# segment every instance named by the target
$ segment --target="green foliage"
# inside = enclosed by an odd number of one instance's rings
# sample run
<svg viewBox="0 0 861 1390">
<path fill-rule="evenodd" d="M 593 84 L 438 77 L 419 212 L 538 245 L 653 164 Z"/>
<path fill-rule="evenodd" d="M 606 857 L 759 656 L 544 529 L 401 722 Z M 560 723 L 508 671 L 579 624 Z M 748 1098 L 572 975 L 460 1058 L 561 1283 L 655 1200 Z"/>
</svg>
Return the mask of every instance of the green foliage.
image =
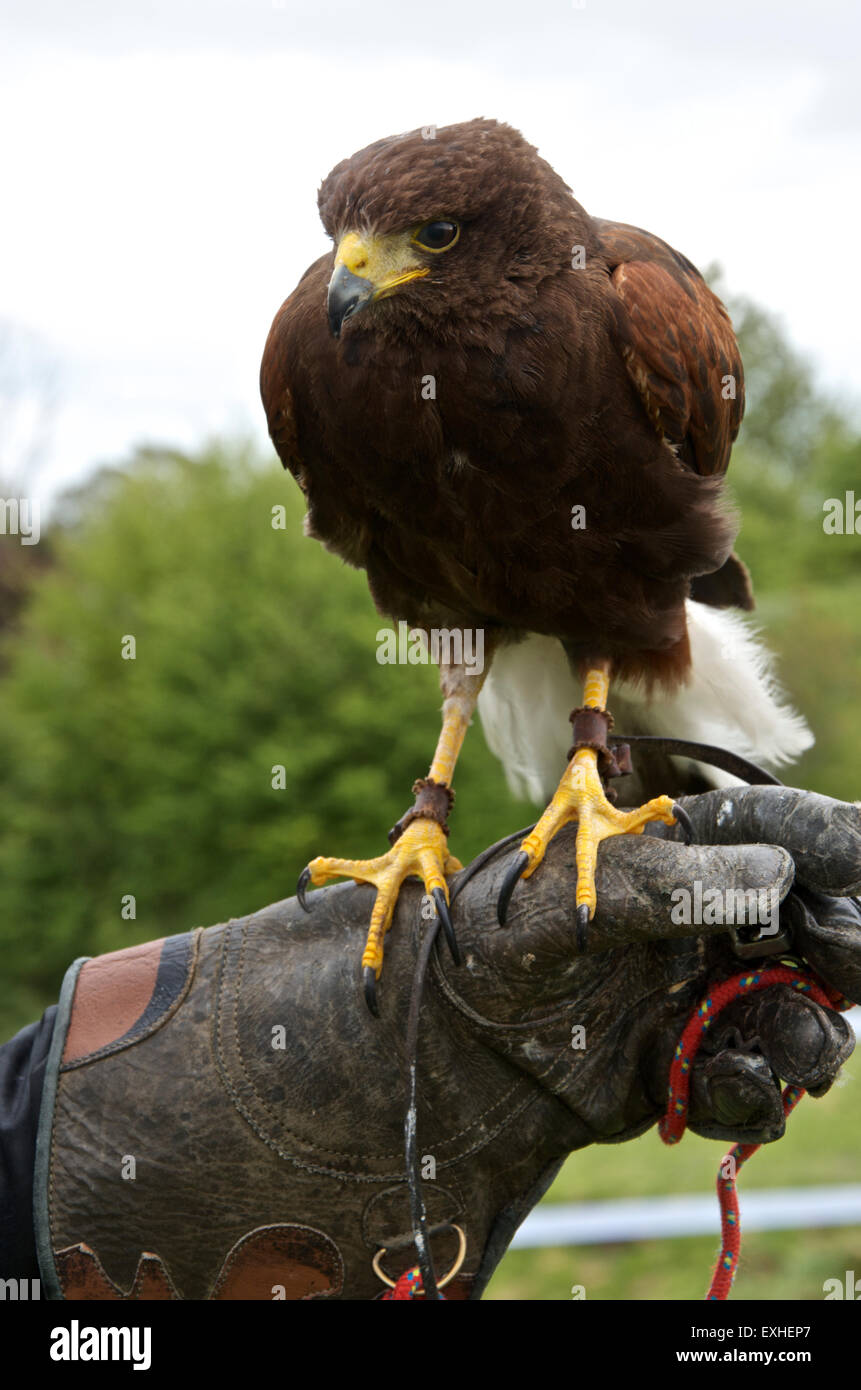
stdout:
<svg viewBox="0 0 861 1390">
<path fill-rule="evenodd" d="M 193 460 L 168 451 L 141 451 L 126 470 L 103 473 L 73 499 L 57 542 L 57 567 L 40 580 L 19 631 L 5 641 L 11 670 L 0 686 L 0 941 L 7 965 L 1 1002 L 13 1027 L 27 1020 L 10 1007 L 22 985 L 31 1011 L 34 989 L 51 999 L 67 964 L 78 954 L 95 954 L 250 911 L 291 894 L 301 867 L 317 853 L 374 855 L 386 848 L 385 832 L 408 806 L 411 781 L 425 773 L 438 732 L 440 699 L 435 669 L 378 664 L 376 632 L 384 625 L 369 599 L 365 579 L 302 535 L 302 495 L 271 461 L 262 466 L 247 450 L 213 445 Z M 476 739 L 465 756 L 456 781 L 469 813 L 459 817 L 451 845 L 465 858 L 529 817 L 508 798 L 499 769 Z M 136 899 L 136 918 L 123 921 L 120 905 L 127 894 Z M 134 636 L 136 659 L 122 659 L 122 642 Z M 273 509 L 286 509 L 286 528 L 273 528 Z M 286 769 L 286 788 L 273 788 L 273 769 Z"/>
</svg>

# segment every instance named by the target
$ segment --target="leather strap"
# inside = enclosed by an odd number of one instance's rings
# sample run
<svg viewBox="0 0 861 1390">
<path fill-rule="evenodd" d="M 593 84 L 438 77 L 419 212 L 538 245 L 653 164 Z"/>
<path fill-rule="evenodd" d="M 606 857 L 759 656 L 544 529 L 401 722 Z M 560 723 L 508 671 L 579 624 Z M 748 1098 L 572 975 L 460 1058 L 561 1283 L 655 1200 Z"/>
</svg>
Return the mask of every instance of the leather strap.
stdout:
<svg viewBox="0 0 861 1390">
<path fill-rule="evenodd" d="M 455 795 L 453 789 L 430 778 L 420 778 L 413 785 L 412 790 L 416 798 L 414 806 L 408 810 L 388 833 L 389 845 L 394 845 L 408 826 L 415 820 L 421 818 L 434 820 L 441 826 L 445 835 L 449 834 L 448 816 L 454 803 Z"/>
<path fill-rule="evenodd" d="M 610 745 L 624 744 L 633 745 L 646 753 L 651 750 L 677 756 L 684 756 L 721 769 L 752 785 L 783 785 L 780 779 L 751 761 L 720 747 L 671 737 L 639 735 L 621 735 L 610 738 Z"/>
</svg>

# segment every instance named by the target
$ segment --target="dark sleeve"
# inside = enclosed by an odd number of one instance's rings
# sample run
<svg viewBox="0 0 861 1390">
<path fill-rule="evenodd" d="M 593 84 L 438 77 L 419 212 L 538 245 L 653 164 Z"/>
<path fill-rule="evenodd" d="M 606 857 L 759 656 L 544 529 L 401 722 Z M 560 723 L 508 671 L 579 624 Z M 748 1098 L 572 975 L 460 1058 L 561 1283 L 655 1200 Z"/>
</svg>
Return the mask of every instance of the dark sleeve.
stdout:
<svg viewBox="0 0 861 1390">
<path fill-rule="evenodd" d="M 45 1071 L 57 1009 L 52 1005 L 39 1021 L 26 1027 L 0 1048 L 0 1278 L 39 1278 L 33 1222 L 33 1174 L 40 1105 Z"/>
</svg>

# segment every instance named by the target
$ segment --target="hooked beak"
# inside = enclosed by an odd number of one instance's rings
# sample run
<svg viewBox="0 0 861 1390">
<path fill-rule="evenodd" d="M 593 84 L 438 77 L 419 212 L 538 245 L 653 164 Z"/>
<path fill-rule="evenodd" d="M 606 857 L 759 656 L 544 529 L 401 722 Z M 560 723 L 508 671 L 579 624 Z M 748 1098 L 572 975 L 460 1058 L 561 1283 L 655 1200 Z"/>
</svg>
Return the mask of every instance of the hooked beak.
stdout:
<svg viewBox="0 0 861 1390">
<path fill-rule="evenodd" d="M 344 264 L 337 265 L 329 284 L 327 302 L 328 318 L 331 334 L 339 339 L 343 323 L 376 295 L 376 287 L 368 280 L 355 274 Z"/>
<path fill-rule="evenodd" d="M 329 283 L 327 303 L 329 327 L 334 337 L 339 338 L 344 323 L 369 303 L 393 293 L 399 286 L 429 274 L 429 267 L 423 263 L 411 241 L 409 232 L 390 234 L 379 237 L 348 232 L 340 240 L 337 249 L 333 274 Z"/>
</svg>

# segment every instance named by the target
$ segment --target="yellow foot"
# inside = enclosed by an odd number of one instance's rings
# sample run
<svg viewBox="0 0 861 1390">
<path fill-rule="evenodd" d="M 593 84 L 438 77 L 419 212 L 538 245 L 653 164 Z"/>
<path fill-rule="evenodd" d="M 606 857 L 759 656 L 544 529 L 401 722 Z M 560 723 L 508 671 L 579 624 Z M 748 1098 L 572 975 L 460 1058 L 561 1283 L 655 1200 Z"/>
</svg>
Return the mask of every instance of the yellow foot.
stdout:
<svg viewBox="0 0 861 1390">
<path fill-rule="evenodd" d="M 569 765 L 549 805 L 534 828 L 523 840 L 518 857 L 513 863 L 502 885 L 497 910 L 499 922 L 503 925 L 514 886 L 520 877 L 529 877 L 542 862 L 548 845 L 562 827 L 576 819 L 578 825 L 576 841 L 577 886 L 576 891 L 578 946 L 582 949 L 585 943 L 585 929 L 596 908 L 595 875 L 599 843 L 612 836 L 626 833 L 641 834 L 648 822 L 659 821 L 671 826 L 685 816 L 669 797 L 661 796 L 633 810 L 618 810 L 607 800 L 597 767 L 597 757 L 594 749 L 580 749 Z"/>
<path fill-rule="evenodd" d="M 304 892 L 309 884 L 319 886 L 336 877 L 351 877 L 358 883 L 371 883 L 378 889 L 362 960 L 366 1000 L 372 1013 L 377 1014 L 376 985 L 382 970 L 384 937 L 390 926 L 401 885 L 409 875 L 418 875 L 434 902 L 455 961 L 459 964 L 459 954 L 450 918 L 446 877 L 460 870 L 463 866 L 448 850 L 445 832 L 434 819 L 420 818 L 409 823 L 392 848 L 385 854 L 370 860 L 359 860 L 319 857 L 311 861 L 300 877 L 297 893 L 301 905 L 309 911 Z"/>
</svg>

